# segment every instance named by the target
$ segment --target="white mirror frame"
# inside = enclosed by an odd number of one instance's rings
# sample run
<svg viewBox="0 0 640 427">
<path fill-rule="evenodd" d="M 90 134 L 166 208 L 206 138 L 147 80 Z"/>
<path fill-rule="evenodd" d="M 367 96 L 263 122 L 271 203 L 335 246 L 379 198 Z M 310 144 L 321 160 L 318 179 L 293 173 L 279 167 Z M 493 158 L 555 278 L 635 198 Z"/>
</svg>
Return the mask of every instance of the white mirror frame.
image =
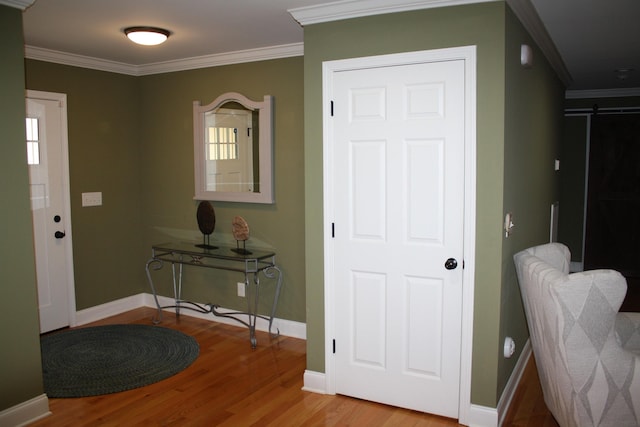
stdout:
<svg viewBox="0 0 640 427">
<path fill-rule="evenodd" d="M 253 101 L 238 93 L 230 92 L 221 95 L 208 105 L 201 106 L 199 101 L 193 101 L 194 133 L 194 156 L 195 190 L 194 200 L 222 201 L 270 204 L 274 203 L 273 175 L 273 130 L 272 126 L 273 96 L 265 95 L 262 102 Z M 205 113 L 215 110 L 227 102 L 236 102 L 250 110 L 258 111 L 259 117 L 259 184 L 260 192 L 236 192 L 208 191 L 206 187 L 205 148 L 205 137 L 204 133 Z"/>
</svg>

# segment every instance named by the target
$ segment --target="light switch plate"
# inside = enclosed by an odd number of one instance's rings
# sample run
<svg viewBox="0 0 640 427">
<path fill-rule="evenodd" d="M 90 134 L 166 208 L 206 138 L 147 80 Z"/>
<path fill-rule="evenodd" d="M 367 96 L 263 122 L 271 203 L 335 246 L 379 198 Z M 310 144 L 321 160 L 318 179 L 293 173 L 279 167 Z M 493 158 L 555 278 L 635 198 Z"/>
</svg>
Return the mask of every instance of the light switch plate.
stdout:
<svg viewBox="0 0 640 427">
<path fill-rule="evenodd" d="M 88 192 L 86 193 L 82 193 L 82 206 L 84 207 L 97 206 L 101 206 L 102 204 L 102 193 L 100 192 Z"/>
</svg>

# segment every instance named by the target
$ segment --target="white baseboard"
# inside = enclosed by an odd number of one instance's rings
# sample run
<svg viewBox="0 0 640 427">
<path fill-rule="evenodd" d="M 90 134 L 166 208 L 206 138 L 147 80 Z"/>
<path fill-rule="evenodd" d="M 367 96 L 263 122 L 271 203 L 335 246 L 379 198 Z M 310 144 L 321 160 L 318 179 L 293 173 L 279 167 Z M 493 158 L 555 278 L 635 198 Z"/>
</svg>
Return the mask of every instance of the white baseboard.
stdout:
<svg viewBox="0 0 640 427">
<path fill-rule="evenodd" d="M 466 421 L 466 425 L 473 427 L 496 427 L 498 422 L 498 413 L 496 408 L 486 407 L 478 405 L 471 404 L 468 410 L 468 416 Z"/>
<path fill-rule="evenodd" d="M 474 427 L 497 427 L 498 417 L 497 409 L 472 404 L 468 411 L 468 416 L 467 425 Z M 306 391 L 321 394 L 326 394 L 326 382 L 325 373 L 306 370 L 304 374 L 302 391 Z"/>
<path fill-rule="evenodd" d="M 0 426 L 13 427 L 25 426 L 38 420 L 50 415 L 51 413 L 49 410 L 48 400 L 47 395 L 43 394 L 34 398 L 4 410 L 0 412 Z"/>
<path fill-rule="evenodd" d="M 154 299 L 152 295 L 147 293 L 142 293 L 135 295 L 120 299 L 79 311 L 76 314 L 76 321 L 77 325 L 82 325 L 96 321 L 141 307 L 156 307 Z M 301 339 L 306 339 L 306 323 L 274 318 L 272 328 L 273 332 L 279 331 L 281 335 Z M 193 310 L 183 309 L 181 315 L 189 316 L 231 325 L 240 326 L 242 325 L 230 318 L 222 317 L 217 317 L 209 313 L 201 313 Z M 268 331 L 268 321 L 258 317 L 256 324 L 256 329 L 260 331 Z M 159 296 L 158 299 L 161 306 L 174 305 L 174 299 L 167 297 Z M 233 311 L 221 307 L 219 311 L 223 313 Z"/>
<path fill-rule="evenodd" d="M 131 296 L 82 310 L 76 312 L 76 326 L 78 326 L 101 320 L 105 318 L 123 313 L 144 306 L 145 298 L 145 294 L 141 293 L 136 295 Z"/>
<path fill-rule="evenodd" d="M 305 370 L 303 378 L 303 386 L 302 390 L 305 391 L 321 394 L 326 394 L 325 374 L 323 373 L 313 371 Z"/>
<path fill-rule="evenodd" d="M 464 423 L 471 427 L 494 427 L 501 426 L 522 377 L 523 372 L 532 353 L 529 340 L 527 341 L 523 349 L 498 403 L 498 407 L 494 408 L 471 404 L 467 413 L 467 418 Z M 326 384 L 325 373 L 317 372 L 306 370 L 304 374 L 303 386 L 302 390 L 322 394 L 326 394 Z"/>
<path fill-rule="evenodd" d="M 531 356 L 532 352 L 530 341 L 528 339 L 524 346 L 517 362 L 505 387 L 498 403 L 497 412 L 499 416 L 497 425 L 501 426 L 508 411 L 527 364 Z"/>
<path fill-rule="evenodd" d="M 272 332 L 279 331 L 280 335 L 306 340 L 306 324 L 299 322 L 284 319 L 274 318 L 272 328 Z M 240 326 L 242 324 L 230 318 L 215 316 L 209 313 L 201 313 L 197 311 L 182 309 L 180 313 L 184 315 L 236 326 Z M 256 330 L 261 331 L 268 331 L 268 321 L 259 317 L 256 322 Z M 175 304 L 173 298 L 158 296 L 158 299 L 161 306 L 167 306 Z M 151 294 L 145 294 L 144 304 L 145 306 L 155 308 L 155 302 Z M 222 313 L 236 311 L 220 307 L 218 311 Z M 174 309 L 167 309 L 166 310 L 171 311 Z M 198 304 L 204 305 L 202 302 Z"/>
</svg>

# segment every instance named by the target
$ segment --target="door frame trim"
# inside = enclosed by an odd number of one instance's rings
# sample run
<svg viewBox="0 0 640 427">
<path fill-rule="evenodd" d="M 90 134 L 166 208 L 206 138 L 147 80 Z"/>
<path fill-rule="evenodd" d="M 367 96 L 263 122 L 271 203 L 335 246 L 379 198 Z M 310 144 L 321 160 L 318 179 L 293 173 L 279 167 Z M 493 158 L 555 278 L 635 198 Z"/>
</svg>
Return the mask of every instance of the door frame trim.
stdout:
<svg viewBox="0 0 640 427">
<path fill-rule="evenodd" d="M 322 64 L 323 138 L 323 199 L 324 253 L 324 301 L 325 333 L 325 387 L 328 394 L 336 394 L 335 373 L 335 361 L 332 342 L 335 332 L 334 284 L 331 279 L 334 273 L 333 256 L 334 252 L 331 231 L 334 209 L 332 195 L 329 190 L 332 173 L 330 160 L 332 156 L 330 150 L 333 127 L 330 113 L 332 96 L 334 73 L 359 69 L 456 60 L 465 60 L 465 97 L 464 186 L 464 228 L 463 244 L 464 264 L 463 275 L 461 351 L 458 420 L 464 425 L 471 415 L 471 387 L 475 265 L 476 207 L 476 45 L 458 47 L 327 61 Z"/>
<path fill-rule="evenodd" d="M 49 92 L 33 90 L 26 90 L 26 98 L 57 101 L 61 107 L 61 124 L 62 174 L 62 199 L 63 206 L 66 212 L 64 216 L 63 223 L 65 231 L 65 253 L 66 263 L 65 267 L 68 281 L 67 285 L 68 311 L 69 326 L 72 327 L 76 326 L 76 312 L 75 285 L 73 255 L 72 223 L 71 218 L 70 183 L 68 137 L 67 95 L 62 93 Z"/>
</svg>

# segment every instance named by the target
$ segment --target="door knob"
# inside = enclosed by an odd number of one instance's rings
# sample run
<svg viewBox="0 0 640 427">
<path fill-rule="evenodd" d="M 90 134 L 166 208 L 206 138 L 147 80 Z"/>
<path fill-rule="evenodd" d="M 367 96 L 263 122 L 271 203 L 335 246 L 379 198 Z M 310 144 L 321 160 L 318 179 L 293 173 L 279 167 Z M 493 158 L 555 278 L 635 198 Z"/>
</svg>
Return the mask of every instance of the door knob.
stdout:
<svg viewBox="0 0 640 427">
<path fill-rule="evenodd" d="M 444 265 L 447 270 L 452 270 L 456 268 L 458 264 L 456 259 L 452 258 L 450 258 L 446 260 Z"/>
<path fill-rule="evenodd" d="M 54 234 L 55 238 L 59 239 L 64 238 L 66 234 L 64 232 L 60 231 L 56 231 Z"/>
</svg>

